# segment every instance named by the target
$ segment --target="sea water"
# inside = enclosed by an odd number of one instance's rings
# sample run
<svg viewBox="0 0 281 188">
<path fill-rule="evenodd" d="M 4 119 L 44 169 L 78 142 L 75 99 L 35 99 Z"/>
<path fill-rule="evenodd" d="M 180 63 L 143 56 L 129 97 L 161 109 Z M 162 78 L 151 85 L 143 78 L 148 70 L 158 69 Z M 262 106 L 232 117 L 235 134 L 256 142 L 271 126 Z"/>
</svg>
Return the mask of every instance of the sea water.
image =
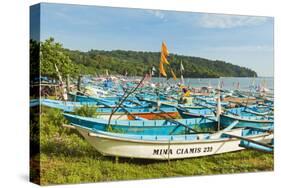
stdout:
<svg viewBox="0 0 281 188">
<path fill-rule="evenodd" d="M 249 91 L 251 89 L 260 87 L 264 87 L 270 90 L 271 93 L 275 92 L 274 91 L 274 77 L 222 77 L 220 78 L 185 78 L 184 80 L 184 84 L 185 86 L 189 86 L 194 88 L 203 87 L 209 87 L 217 88 L 219 83 L 220 83 L 220 87 L 223 89 L 228 89 L 233 90 L 237 89 L 245 91 Z M 157 83 L 161 82 L 160 83 L 173 85 L 181 82 L 180 79 L 174 80 L 173 79 L 173 78 L 168 79 L 164 78 L 153 77 L 151 82 Z M 84 83 L 88 83 L 92 80 L 92 76 L 85 76 L 84 75 L 83 80 Z M 127 77 L 125 78 L 132 79 L 141 79 L 141 77 Z"/>
<path fill-rule="evenodd" d="M 210 86 L 217 89 L 219 82 L 222 89 L 230 89 L 249 90 L 249 89 L 254 87 L 256 88 L 260 87 L 264 87 L 272 91 L 273 93 L 274 89 L 274 78 L 272 77 L 254 77 L 256 78 L 250 77 L 223 77 L 219 78 L 185 78 L 184 81 L 184 85 L 186 85 L 192 87 L 206 87 Z M 164 78 L 160 78 L 160 83 L 161 83 L 173 84 L 181 82 L 178 78 L 175 82 L 172 78 L 168 80 Z M 159 82 L 159 78 L 153 78 L 152 81 L 155 82 Z"/>
</svg>

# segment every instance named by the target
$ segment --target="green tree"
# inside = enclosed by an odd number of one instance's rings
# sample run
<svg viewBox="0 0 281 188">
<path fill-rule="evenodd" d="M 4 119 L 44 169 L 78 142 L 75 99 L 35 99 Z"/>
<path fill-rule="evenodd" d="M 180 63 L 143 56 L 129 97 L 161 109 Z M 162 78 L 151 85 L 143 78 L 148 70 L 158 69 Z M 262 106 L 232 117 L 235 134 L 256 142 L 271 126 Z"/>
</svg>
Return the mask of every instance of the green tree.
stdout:
<svg viewBox="0 0 281 188">
<path fill-rule="evenodd" d="M 41 75 L 43 75 L 53 77 L 57 77 L 57 73 L 55 68 L 55 64 L 57 66 L 62 76 L 62 77 L 66 78 L 67 74 L 74 76 L 73 75 L 77 74 L 76 65 L 72 63 L 72 62 L 68 55 L 65 54 L 64 51 L 62 44 L 55 42 L 54 38 L 51 38 L 47 39 L 43 42 L 41 42 L 40 47 L 40 65 Z"/>
<path fill-rule="evenodd" d="M 41 74 L 48 75 L 57 76 L 54 67 L 55 62 L 61 72 L 63 77 L 69 73 L 72 77 L 78 74 L 89 74 L 93 75 L 98 74 L 105 74 L 105 70 L 108 70 L 110 74 L 123 74 L 127 72 L 129 76 L 143 76 L 153 65 L 157 69 L 159 65 L 160 52 L 143 52 L 119 50 L 108 51 L 100 50 L 91 50 L 87 52 L 83 52 L 76 50 L 65 49 L 61 44 L 55 42 L 52 37 L 41 43 Z M 218 60 L 210 60 L 198 57 L 186 56 L 174 54 L 170 54 L 168 59 L 177 77 L 180 77 L 180 62 L 182 62 L 185 69 L 183 73 L 184 77 L 194 78 L 205 77 L 227 77 L 231 76 L 236 77 L 257 77 L 257 73 L 254 71 L 245 67 L 241 67 L 230 63 Z M 159 75 L 157 71 L 155 75 Z"/>
</svg>

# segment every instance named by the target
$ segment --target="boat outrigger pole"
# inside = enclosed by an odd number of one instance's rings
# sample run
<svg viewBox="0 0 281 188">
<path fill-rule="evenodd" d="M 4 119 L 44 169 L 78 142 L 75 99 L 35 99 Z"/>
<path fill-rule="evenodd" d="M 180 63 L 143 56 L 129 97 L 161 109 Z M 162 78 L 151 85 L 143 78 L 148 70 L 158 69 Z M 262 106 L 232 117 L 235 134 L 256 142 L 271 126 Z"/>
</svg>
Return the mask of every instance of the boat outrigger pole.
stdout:
<svg viewBox="0 0 281 188">
<path fill-rule="evenodd" d="M 107 127 L 109 127 L 111 120 L 112 117 L 115 112 L 119 109 L 129 96 L 137 90 L 141 85 L 145 79 L 146 77 L 146 73 L 136 87 L 130 90 L 127 94 L 127 96 L 125 92 L 122 99 L 117 106 L 113 108 L 112 113 L 110 115 Z"/>
<path fill-rule="evenodd" d="M 231 138 L 233 138 L 241 140 L 241 144 L 240 142 L 239 146 L 242 147 L 250 149 L 254 149 L 260 151 L 272 153 L 274 152 L 274 146 L 261 142 L 256 141 L 251 139 L 245 138 L 246 137 L 231 134 L 223 133 L 225 135 Z"/>
</svg>

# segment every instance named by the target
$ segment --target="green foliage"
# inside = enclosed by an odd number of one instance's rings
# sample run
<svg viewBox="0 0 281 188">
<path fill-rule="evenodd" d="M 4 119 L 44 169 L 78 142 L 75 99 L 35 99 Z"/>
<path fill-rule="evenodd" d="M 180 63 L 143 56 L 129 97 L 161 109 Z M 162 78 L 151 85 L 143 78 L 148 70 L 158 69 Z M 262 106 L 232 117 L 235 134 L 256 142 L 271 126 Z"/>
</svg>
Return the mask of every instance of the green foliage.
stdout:
<svg viewBox="0 0 281 188">
<path fill-rule="evenodd" d="M 118 129 L 114 129 L 114 125 L 113 127 L 110 123 L 106 128 L 107 133 L 108 132 L 117 133 L 126 133 L 125 130 L 120 129 L 116 128 Z"/>
<path fill-rule="evenodd" d="M 40 152 L 39 150 L 40 146 L 40 131 L 39 124 L 40 126 L 39 111 L 39 107 L 32 107 L 34 108 L 30 108 L 30 133 L 29 137 L 30 141 L 30 155 L 34 155 Z"/>
<path fill-rule="evenodd" d="M 87 117 L 97 117 L 97 107 L 93 106 L 85 105 L 82 106 L 74 109 L 74 114 L 77 115 Z"/>
<path fill-rule="evenodd" d="M 67 122 L 62 113 L 59 109 L 51 109 L 47 107 L 41 107 L 40 124 L 40 136 L 46 136 L 55 135 L 59 136 L 64 133 L 65 129 L 61 126 L 65 123 L 67 123 Z M 39 140 L 42 141 L 42 140 L 43 139 Z M 42 144 L 41 142 L 40 144 Z M 47 112 L 49 113 L 46 113 Z"/>
<path fill-rule="evenodd" d="M 66 156 L 79 156 L 83 155 L 87 152 L 92 151 L 86 146 L 88 146 L 77 132 L 78 131 L 66 128 L 65 129 L 62 125 L 67 123 L 67 121 L 60 110 L 46 107 L 41 107 L 42 111 L 40 117 L 40 146 L 41 154 L 45 154 L 52 155 L 54 154 Z"/>
<path fill-rule="evenodd" d="M 55 64 L 57 66 L 63 78 L 65 78 L 68 74 L 72 76 L 73 76 L 77 75 L 79 71 L 78 72 L 77 66 L 73 63 L 72 62 L 68 55 L 64 53 L 64 50 L 62 44 L 58 43 L 55 42 L 54 38 L 50 38 L 45 40 L 45 41 L 40 43 L 40 70 L 42 75 L 47 76 L 53 77 L 57 78 L 57 73 L 55 68 Z"/>
<path fill-rule="evenodd" d="M 118 50 L 109 51 L 97 50 L 91 50 L 87 52 L 83 52 L 76 50 L 71 50 L 63 48 L 62 44 L 55 42 L 54 38 L 50 38 L 40 43 L 40 70 L 42 75 L 57 78 L 57 74 L 54 66 L 56 64 L 64 79 L 68 73 L 72 77 L 76 77 L 80 74 L 84 74 L 99 75 L 104 74 L 108 69 L 110 74 L 123 74 L 128 73 L 128 76 L 142 76 L 154 66 L 158 68 L 159 64 L 160 54 L 159 52 L 142 52 Z M 192 78 L 219 77 L 252 77 L 257 76 L 256 72 L 247 68 L 231 64 L 223 61 L 215 60 L 215 61 L 197 57 L 185 56 L 175 54 L 171 54 L 168 58 L 172 68 L 177 76 L 179 77 L 180 73 L 180 63 L 182 62 L 185 70 L 183 72 L 184 77 Z M 38 43 L 32 40 L 30 43 L 31 62 L 36 63 L 36 57 L 38 60 Z M 169 70 L 166 71 L 169 75 Z"/>
<path fill-rule="evenodd" d="M 214 128 L 208 127 L 203 127 L 199 125 L 201 124 L 196 124 L 192 127 L 195 131 L 200 132 L 211 132 L 215 131 Z"/>
<path fill-rule="evenodd" d="M 116 50 L 112 51 L 92 50 L 86 52 L 74 51 L 65 49 L 65 53 L 67 53 L 72 61 L 83 66 L 87 67 L 87 71 L 83 73 L 92 74 L 105 74 L 105 70 L 109 70 L 110 74 L 123 74 L 127 72 L 129 76 L 141 76 L 154 65 L 157 69 L 159 65 L 160 53 L 158 52 L 140 52 L 132 51 Z M 183 72 L 184 77 L 195 77 L 199 78 L 212 77 L 250 77 L 257 76 L 256 72 L 247 68 L 238 66 L 233 64 L 222 61 L 216 60 L 214 61 L 198 57 L 184 56 L 174 54 L 170 54 L 169 59 L 168 59 L 176 75 L 179 77 L 180 73 L 180 63 L 182 62 L 185 69 Z M 170 74 L 169 73 L 168 68 L 166 73 Z"/>
</svg>

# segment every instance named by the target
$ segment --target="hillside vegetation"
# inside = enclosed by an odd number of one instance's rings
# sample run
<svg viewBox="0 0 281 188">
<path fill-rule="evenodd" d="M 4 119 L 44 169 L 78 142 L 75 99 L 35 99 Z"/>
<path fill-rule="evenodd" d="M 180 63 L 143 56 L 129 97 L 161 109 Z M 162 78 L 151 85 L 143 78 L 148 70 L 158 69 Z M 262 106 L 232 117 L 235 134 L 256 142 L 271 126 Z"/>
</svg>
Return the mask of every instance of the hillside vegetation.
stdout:
<svg viewBox="0 0 281 188">
<path fill-rule="evenodd" d="M 130 75 L 135 75 L 140 76 L 144 74 L 144 72 L 150 69 L 154 66 L 157 71 L 159 64 L 160 52 L 146 52 L 128 51 L 120 50 L 108 51 L 92 50 L 85 52 L 66 50 L 66 52 L 69 56 L 72 61 L 76 63 L 81 64 L 89 68 L 92 72 L 101 73 L 101 75 L 106 68 L 113 74 L 125 74 L 126 72 Z M 198 57 L 184 56 L 175 54 L 170 54 L 168 61 L 170 62 L 171 66 L 178 77 L 179 77 L 180 73 L 180 64 L 182 60 L 184 68 L 183 73 L 184 77 L 198 78 L 213 77 L 252 77 L 257 76 L 256 72 L 247 68 L 238 66 L 233 64 L 222 61 L 216 60 L 215 61 L 202 58 Z M 158 74 L 156 71 L 156 76 Z"/>
<path fill-rule="evenodd" d="M 141 76 L 151 70 L 153 66 L 156 68 L 155 76 L 158 76 L 158 69 L 160 56 L 160 52 L 149 52 L 133 51 L 115 50 L 111 51 L 93 50 L 86 52 L 75 50 L 65 49 L 62 44 L 56 42 L 52 37 L 40 43 L 40 45 L 34 41 L 30 41 L 31 56 L 31 60 L 38 58 L 38 53 L 40 50 L 40 61 L 41 65 L 40 70 L 42 75 L 56 77 L 56 73 L 54 63 L 58 67 L 63 77 L 67 74 L 73 77 L 77 76 L 79 74 L 104 75 L 107 71 L 111 74 L 118 74 L 130 76 Z M 186 56 L 174 54 L 170 54 L 168 60 L 176 75 L 180 78 L 180 63 L 182 62 L 184 68 L 183 75 L 187 78 L 201 78 L 230 77 L 256 77 L 257 73 L 249 68 L 241 67 L 233 64 L 218 60 L 210 60 L 199 57 Z"/>
</svg>

